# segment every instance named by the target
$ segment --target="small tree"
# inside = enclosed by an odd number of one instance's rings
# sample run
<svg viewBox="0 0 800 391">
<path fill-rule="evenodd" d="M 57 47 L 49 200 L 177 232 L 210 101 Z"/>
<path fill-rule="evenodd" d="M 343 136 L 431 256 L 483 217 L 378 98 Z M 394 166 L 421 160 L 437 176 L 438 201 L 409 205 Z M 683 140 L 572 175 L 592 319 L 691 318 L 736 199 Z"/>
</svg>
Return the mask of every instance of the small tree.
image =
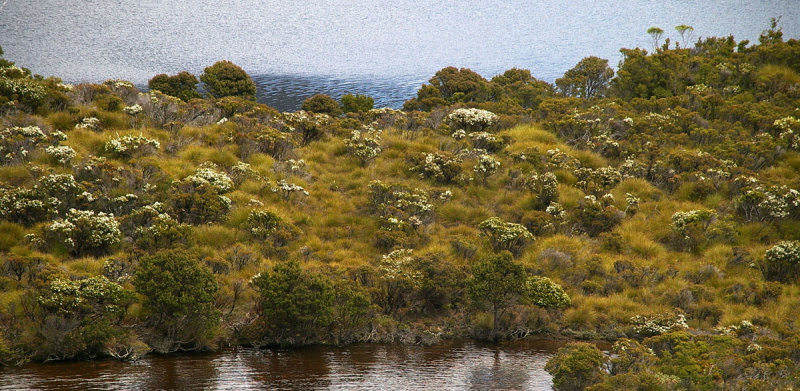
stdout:
<svg viewBox="0 0 800 391">
<path fill-rule="evenodd" d="M 165 74 L 158 74 L 148 81 L 148 87 L 152 90 L 158 90 L 165 94 L 178 98 L 184 101 L 189 101 L 190 99 L 202 97 L 197 90 L 198 80 L 193 74 L 184 71 L 172 76 Z"/>
<path fill-rule="evenodd" d="M 341 103 L 342 109 L 345 113 L 356 112 L 366 112 L 372 109 L 374 105 L 374 99 L 370 96 L 358 94 L 354 95 L 350 94 L 345 94 L 341 99 Z"/>
<path fill-rule="evenodd" d="M 607 362 L 606 358 L 600 350 L 594 345 L 590 343 L 578 342 L 571 343 L 559 349 L 555 355 L 546 363 L 545 370 L 553 376 L 553 388 L 558 391 L 581 391 L 588 387 L 601 381 L 604 377 L 604 373 L 601 367 Z"/>
<path fill-rule="evenodd" d="M 647 32 L 651 37 L 653 41 L 653 47 L 654 53 L 657 49 L 658 45 L 658 43 L 664 32 L 664 30 L 656 26 L 651 26 L 653 27 L 648 28 Z"/>
<path fill-rule="evenodd" d="M 561 91 L 566 95 L 584 98 L 601 97 L 605 95 L 609 82 L 615 73 L 608 65 L 608 60 L 592 56 L 583 58 L 583 59 L 572 68 L 566 72 L 562 78 L 557 79 L 555 83 Z"/>
<path fill-rule="evenodd" d="M 342 112 L 337 101 L 330 96 L 323 94 L 317 94 L 304 100 L 300 109 L 310 112 L 330 115 L 334 117 L 339 116 Z"/>
<path fill-rule="evenodd" d="M 494 256 L 486 258 L 473 266 L 472 271 L 473 276 L 467 282 L 468 291 L 473 301 L 478 304 L 489 308 L 493 315 L 493 323 L 491 337 L 496 340 L 499 326 L 499 321 L 506 309 L 511 305 L 520 300 L 525 292 L 525 272 L 521 264 L 515 262 L 508 251 Z"/>
<path fill-rule="evenodd" d="M 140 262 L 134 276 L 133 283 L 137 292 L 143 296 L 143 305 L 148 316 L 147 323 L 153 330 L 147 339 L 148 344 L 157 352 L 164 353 L 182 349 L 194 350 L 207 346 L 215 333 L 219 322 L 219 312 L 214 306 L 218 289 L 217 283 L 212 273 L 191 253 L 180 250 L 165 250 L 143 258 Z"/>
<path fill-rule="evenodd" d="M 245 99 L 254 101 L 256 93 L 256 86 L 248 74 L 240 67 L 229 61 L 219 61 L 211 66 L 206 68 L 200 78 L 205 85 L 207 91 L 210 96 L 217 99 L 228 96 L 240 97 Z"/>
<path fill-rule="evenodd" d="M 691 26 L 683 24 L 682 24 L 675 27 L 675 30 L 680 34 L 684 49 L 687 45 L 687 43 L 691 38 L 693 34 L 694 28 Z"/>
</svg>

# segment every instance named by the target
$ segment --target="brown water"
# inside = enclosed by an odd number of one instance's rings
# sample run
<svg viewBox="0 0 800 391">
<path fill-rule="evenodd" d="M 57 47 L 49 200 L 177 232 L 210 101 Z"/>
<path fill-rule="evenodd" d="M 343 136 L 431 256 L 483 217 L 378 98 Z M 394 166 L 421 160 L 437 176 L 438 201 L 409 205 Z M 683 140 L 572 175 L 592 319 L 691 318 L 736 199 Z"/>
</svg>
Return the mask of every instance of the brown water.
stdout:
<svg viewBox="0 0 800 391">
<path fill-rule="evenodd" d="M 387 344 L 367 344 L 342 347 L 316 347 L 297 350 L 277 350 L 240 348 L 205 354 L 186 354 L 163 356 L 148 356 L 135 363 L 109 361 L 33 364 L 21 367 L 0 369 L 0 390 L 120 390 L 199 389 L 239 390 L 256 389 L 285 390 L 501 390 L 547 390 L 551 388 L 551 377 L 544 370 L 545 363 L 562 343 L 550 341 L 528 340 L 497 344 L 484 344 L 467 341 L 460 341 L 429 347 Z"/>
</svg>

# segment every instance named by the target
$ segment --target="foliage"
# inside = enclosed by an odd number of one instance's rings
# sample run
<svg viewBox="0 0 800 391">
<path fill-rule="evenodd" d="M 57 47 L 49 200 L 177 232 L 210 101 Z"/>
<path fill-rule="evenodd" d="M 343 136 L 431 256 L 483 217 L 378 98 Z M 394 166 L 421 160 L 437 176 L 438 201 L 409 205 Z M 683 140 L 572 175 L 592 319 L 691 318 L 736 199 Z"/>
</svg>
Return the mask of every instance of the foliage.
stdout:
<svg viewBox="0 0 800 391">
<path fill-rule="evenodd" d="M 96 254 L 102 254 L 111 250 L 120 240 L 120 234 L 119 225 L 112 214 L 107 214 L 103 212 L 95 213 L 94 211 L 70 209 L 64 219 L 57 220 L 46 227 L 46 236 L 53 246 L 60 246 L 75 255 Z"/>
<path fill-rule="evenodd" d="M 608 66 L 608 60 L 599 58 L 594 56 L 584 58 L 580 61 L 572 68 L 566 72 L 562 78 L 556 79 L 555 83 L 563 94 L 573 96 L 589 99 L 595 97 L 600 97 L 604 96 L 609 82 L 614 74 L 613 70 Z"/>
<path fill-rule="evenodd" d="M 370 96 L 358 94 L 354 95 L 350 94 L 347 94 L 341 97 L 341 108 L 344 113 L 358 113 L 367 112 L 373 109 L 374 103 L 374 99 Z"/>
<path fill-rule="evenodd" d="M 198 349 L 207 347 L 216 333 L 219 322 L 219 312 L 214 305 L 219 285 L 212 274 L 198 259 L 196 255 L 184 250 L 164 250 L 142 258 L 134 274 L 133 281 L 137 293 L 143 296 L 142 303 L 147 315 L 147 324 L 151 329 L 150 334 L 145 337 L 146 342 L 157 352 L 165 353 L 177 350 Z"/>
<path fill-rule="evenodd" d="M 150 79 L 147 86 L 152 90 L 158 90 L 168 95 L 179 98 L 185 102 L 195 98 L 200 98 L 201 96 L 197 89 L 198 79 L 191 73 L 184 71 L 172 76 L 164 74 L 157 75 Z"/>
<path fill-rule="evenodd" d="M 203 73 L 200 77 L 209 95 L 216 99 L 231 96 L 253 101 L 255 100 L 256 88 L 255 84 L 247 73 L 240 67 L 229 61 L 219 61 L 211 66 L 205 68 Z"/>
<path fill-rule="evenodd" d="M 768 249 L 765 253 L 762 269 L 765 278 L 784 282 L 795 282 L 800 276 L 800 241 L 782 241 Z"/>
<path fill-rule="evenodd" d="M 559 349 L 553 357 L 549 359 L 545 366 L 545 370 L 553 376 L 553 389 L 560 391 L 578 391 L 583 390 L 590 386 L 603 380 L 605 375 L 602 369 L 607 360 L 601 351 L 593 344 L 581 342 L 567 344 L 567 345 Z"/>
<path fill-rule="evenodd" d="M 258 312 L 260 317 L 257 327 L 260 340 L 265 344 L 300 345 L 317 342 L 334 321 L 332 308 L 336 296 L 332 282 L 320 274 L 304 271 L 296 261 L 277 264 L 271 269 L 258 274 L 251 279 L 251 283 L 258 292 Z"/>
<path fill-rule="evenodd" d="M 328 95 L 322 94 L 317 94 L 304 100 L 301 106 L 301 109 L 308 112 L 327 114 L 335 117 L 340 115 L 342 111 L 337 101 Z"/>
<path fill-rule="evenodd" d="M 562 287 L 546 277 L 536 276 L 532 276 L 527 279 L 526 284 L 526 288 L 532 304 L 544 308 L 563 308 L 567 307 L 571 304 L 571 300 Z"/>
<path fill-rule="evenodd" d="M 518 254 L 524 247 L 527 243 L 534 240 L 533 235 L 522 225 L 503 221 L 497 217 L 493 217 L 485 220 L 479 224 L 479 228 L 484 235 L 488 238 L 493 249 L 497 252 L 505 250 Z"/>
<path fill-rule="evenodd" d="M 472 276 L 467 282 L 468 291 L 473 301 L 478 304 L 487 306 L 493 315 L 493 322 L 491 338 L 496 339 L 498 335 L 500 319 L 509 306 L 519 301 L 524 297 L 526 286 L 526 278 L 523 266 L 514 261 L 510 253 L 505 252 L 488 257 L 475 264 L 472 269 Z"/>
</svg>

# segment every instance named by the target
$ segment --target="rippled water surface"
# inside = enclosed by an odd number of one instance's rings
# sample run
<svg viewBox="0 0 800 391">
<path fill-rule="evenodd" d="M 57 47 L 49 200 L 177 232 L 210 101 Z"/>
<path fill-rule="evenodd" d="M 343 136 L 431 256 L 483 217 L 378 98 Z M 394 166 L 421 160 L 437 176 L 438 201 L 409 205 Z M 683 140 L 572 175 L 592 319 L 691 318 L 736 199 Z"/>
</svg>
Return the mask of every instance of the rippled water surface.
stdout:
<svg viewBox="0 0 800 391">
<path fill-rule="evenodd" d="M 211 354 L 149 356 L 135 363 L 123 363 L 115 361 L 34 364 L 19 368 L 0 369 L 0 390 L 28 390 L 32 389 L 63 390 L 102 389 L 106 390 L 183 389 L 225 389 L 232 390 L 255 389 L 328 390 L 486 390 L 494 389 L 533 390 L 550 389 L 551 378 L 543 369 L 547 360 L 561 344 L 547 341 L 526 341 L 495 345 L 486 345 L 463 341 L 432 347 L 393 345 L 357 345 L 340 348 L 320 347 L 298 350 L 233 349 Z"/>
<path fill-rule="evenodd" d="M 768 27 L 769 17 L 780 16 L 786 37 L 800 37 L 800 7 L 797 0 L 697 0 L 687 1 L 641 0 L 623 1 L 508 0 L 500 1 L 472 0 L 451 1 L 409 0 L 307 0 L 303 1 L 247 0 L 214 1 L 190 0 L 168 2 L 156 0 L 123 1 L 115 0 L 0 0 L 0 43 L 8 58 L 44 75 L 56 75 L 70 82 L 123 78 L 143 86 L 154 74 L 188 70 L 196 74 L 219 59 L 228 59 L 242 66 L 259 84 L 259 100 L 286 110 L 297 107 L 303 98 L 321 91 L 336 96 L 349 92 L 374 95 L 377 105 L 399 106 L 415 92 L 419 85 L 445 66 L 469 67 L 488 78 L 512 67 L 529 68 L 536 77 L 551 82 L 584 57 L 594 55 L 609 59 L 612 66 L 619 62 L 619 47 L 651 47 L 646 29 L 654 25 L 662 27 L 673 40 L 679 37 L 672 27 L 685 23 L 695 27 L 695 37 L 734 35 L 738 39 L 756 40 L 760 32 Z"/>
</svg>

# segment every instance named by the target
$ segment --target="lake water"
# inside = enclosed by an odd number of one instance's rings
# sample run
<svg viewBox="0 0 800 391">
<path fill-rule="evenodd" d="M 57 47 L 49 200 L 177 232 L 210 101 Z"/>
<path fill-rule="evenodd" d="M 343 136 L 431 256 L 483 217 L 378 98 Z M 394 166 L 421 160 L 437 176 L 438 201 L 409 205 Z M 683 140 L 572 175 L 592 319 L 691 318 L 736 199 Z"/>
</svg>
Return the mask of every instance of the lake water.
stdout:
<svg viewBox="0 0 800 391">
<path fill-rule="evenodd" d="M 0 390 L 120 390 L 199 389 L 244 390 L 250 389 L 289 390 L 533 390 L 551 389 L 551 377 L 544 370 L 545 363 L 562 343 L 549 341 L 528 340 L 494 345 L 460 341 L 429 347 L 401 345 L 369 344 L 341 347 L 317 347 L 295 350 L 228 349 L 217 353 L 162 356 L 147 356 L 134 364 L 112 361 L 34 364 L 18 368 L 0 368 Z"/>
<path fill-rule="evenodd" d="M 0 42 L 6 57 L 43 75 L 56 75 L 68 82 L 97 81 L 121 77 L 142 86 L 157 73 L 173 74 L 185 69 L 196 74 L 219 59 L 228 59 L 243 67 L 257 81 L 260 101 L 282 109 L 295 109 L 304 98 L 320 91 L 337 97 L 348 92 L 374 95 L 377 106 L 399 107 L 403 101 L 413 96 L 419 85 L 444 66 L 468 67 L 488 77 L 513 67 L 530 69 L 535 77 L 552 82 L 585 56 L 594 55 L 609 59 L 612 66 L 618 64 L 620 47 L 652 47 L 646 31 L 652 25 L 660 26 L 673 41 L 679 38 L 673 27 L 682 23 L 694 26 L 694 38 L 733 35 L 739 40 L 748 39 L 755 43 L 760 32 L 768 27 L 770 17 L 780 16 L 785 38 L 800 37 L 800 7 L 797 0 L 691 0 L 679 1 L 649 0 L 616 1 L 512 0 L 497 1 L 475 0 L 446 1 L 414 0 L 375 1 L 361 0 L 310 0 L 300 1 L 250 0 L 165 2 L 158 0 L 121 1 L 117 0 L 0 0 Z"/>
</svg>

